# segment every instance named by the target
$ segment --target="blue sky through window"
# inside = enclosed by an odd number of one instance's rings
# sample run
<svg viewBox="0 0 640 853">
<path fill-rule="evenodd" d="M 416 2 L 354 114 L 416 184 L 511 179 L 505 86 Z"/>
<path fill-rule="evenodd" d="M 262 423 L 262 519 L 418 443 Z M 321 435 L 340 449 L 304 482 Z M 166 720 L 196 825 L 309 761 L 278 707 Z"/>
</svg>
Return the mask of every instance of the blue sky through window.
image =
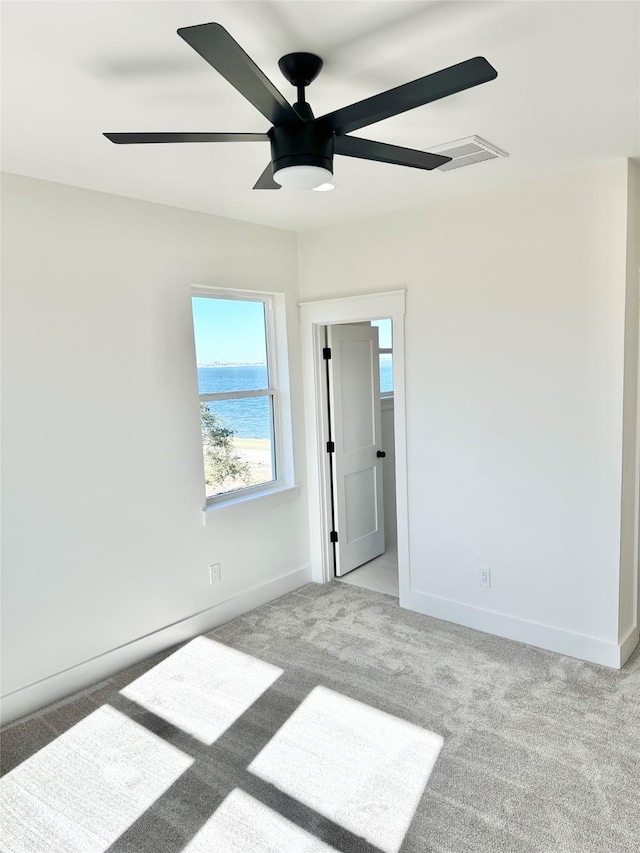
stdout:
<svg viewBox="0 0 640 853">
<path fill-rule="evenodd" d="M 378 327 L 379 333 L 379 348 L 392 348 L 392 319 L 384 319 L 382 320 L 374 320 L 370 325 Z"/>
<path fill-rule="evenodd" d="M 264 303 L 259 302 L 203 297 L 192 297 L 193 315 L 197 363 L 199 367 L 221 364 L 266 364 L 265 314 Z"/>
</svg>

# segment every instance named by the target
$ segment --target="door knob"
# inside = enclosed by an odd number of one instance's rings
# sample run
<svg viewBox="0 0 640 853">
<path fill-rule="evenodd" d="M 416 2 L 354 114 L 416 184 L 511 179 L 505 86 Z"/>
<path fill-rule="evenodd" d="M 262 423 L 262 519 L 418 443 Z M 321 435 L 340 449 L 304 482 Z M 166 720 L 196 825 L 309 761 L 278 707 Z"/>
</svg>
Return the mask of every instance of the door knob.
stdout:
<svg viewBox="0 0 640 853">
<path fill-rule="evenodd" d="M 384 458 L 386 457 L 386 453 L 384 451 L 378 450 L 377 453 L 377 457 L 380 458 Z"/>
</svg>

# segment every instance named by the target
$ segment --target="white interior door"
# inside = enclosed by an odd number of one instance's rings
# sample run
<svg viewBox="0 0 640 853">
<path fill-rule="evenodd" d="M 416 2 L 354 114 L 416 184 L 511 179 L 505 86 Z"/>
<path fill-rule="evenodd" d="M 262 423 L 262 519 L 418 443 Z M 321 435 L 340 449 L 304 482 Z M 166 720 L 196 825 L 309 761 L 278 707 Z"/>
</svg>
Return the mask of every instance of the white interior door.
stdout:
<svg viewBox="0 0 640 853">
<path fill-rule="evenodd" d="M 382 458 L 377 455 L 381 451 L 381 415 L 379 378 L 378 328 L 366 325 L 337 325 L 328 327 L 328 342 L 332 355 L 328 362 L 331 435 L 335 446 L 333 457 L 333 485 L 334 521 L 338 537 L 336 545 L 336 575 L 341 576 L 383 553 L 385 549 L 384 530 Z"/>
</svg>

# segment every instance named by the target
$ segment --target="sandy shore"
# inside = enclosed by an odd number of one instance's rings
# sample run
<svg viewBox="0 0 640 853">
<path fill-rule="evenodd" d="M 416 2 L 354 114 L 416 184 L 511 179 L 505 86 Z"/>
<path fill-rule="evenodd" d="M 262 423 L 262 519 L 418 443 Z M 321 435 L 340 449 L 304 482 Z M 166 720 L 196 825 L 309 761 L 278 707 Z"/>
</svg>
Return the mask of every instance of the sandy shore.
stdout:
<svg viewBox="0 0 640 853">
<path fill-rule="evenodd" d="M 233 438 L 233 444 L 236 449 L 238 454 L 249 466 L 251 473 L 250 481 L 248 485 L 255 485 L 261 483 L 267 482 L 272 479 L 272 465 L 270 441 L 267 439 L 253 439 Z"/>
<path fill-rule="evenodd" d="M 234 446 L 238 451 L 260 451 L 267 454 L 270 458 L 270 439 L 254 438 L 241 438 L 235 437 L 231 440 Z"/>
<path fill-rule="evenodd" d="M 248 483 L 241 480 L 225 482 L 223 491 L 226 492 L 268 482 L 273 479 L 272 470 L 271 448 L 269 439 L 236 438 L 231 441 L 238 456 L 248 465 L 250 474 Z M 215 489 L 207 486 L 207 497 L 219 492 Z"/>
</svg>

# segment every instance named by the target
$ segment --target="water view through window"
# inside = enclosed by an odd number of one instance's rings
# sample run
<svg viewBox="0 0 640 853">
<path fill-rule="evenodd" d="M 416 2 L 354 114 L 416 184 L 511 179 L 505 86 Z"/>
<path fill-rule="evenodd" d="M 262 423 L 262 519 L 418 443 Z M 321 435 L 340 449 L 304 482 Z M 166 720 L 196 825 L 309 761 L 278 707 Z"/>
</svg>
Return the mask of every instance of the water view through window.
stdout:
<svg viewBox="0 0 640 853">
<path fill-rule="evenodd" d="M 392 354 L 380 354 L 379 358 L 380 376 L 380 390 L 381 394 L 393 392 L 393 358 Z"/>
<path fill-rule="evenodd" d="M 392 333 L 392 319 L 383 319 L 372 321 L 372 326 L 378 327 L 380 353 L 379 358 L 380 382 L 380 390 L 381 394 L 388 394 L 393 393 L 393 374 Z"/>
<path fill-rule="evenodd" d="M 206 491 L 207 498 L 270 482 L 276 479 L 274 452 L 274 389 L 270 387 L 268 363 L 268 343 L 266 330 L 264 302 L 204 297 L 193 297 L 193 306 L 198 382 L 201 405 L 201 418 Z"/>
</svg>

